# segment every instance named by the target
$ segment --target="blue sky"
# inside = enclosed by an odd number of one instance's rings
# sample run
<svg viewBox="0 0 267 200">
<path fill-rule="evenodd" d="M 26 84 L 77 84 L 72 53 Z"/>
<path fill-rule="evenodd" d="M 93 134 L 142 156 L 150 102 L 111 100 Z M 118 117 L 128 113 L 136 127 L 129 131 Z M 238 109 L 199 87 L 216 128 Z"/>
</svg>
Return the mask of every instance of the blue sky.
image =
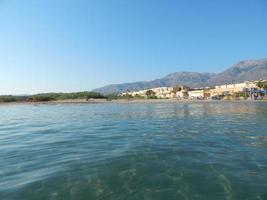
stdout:
<svg viewBox="0 0 267 200">
<path fill-rule="evenodd" d="M 238 61 L 246 59 L 257 59 L 267 57 L 267 4 L 265 0 L 145 0 L 74 0 L 70 1 L 64 0 L 0 0 L 0 94 L 27 94 L 43 92 L 64 92 L 89 90 L 112 83 L 118 83 L 159 78 L 169 73 L 178 71 L 217 72 L 222 71 Z"/>
</svg>

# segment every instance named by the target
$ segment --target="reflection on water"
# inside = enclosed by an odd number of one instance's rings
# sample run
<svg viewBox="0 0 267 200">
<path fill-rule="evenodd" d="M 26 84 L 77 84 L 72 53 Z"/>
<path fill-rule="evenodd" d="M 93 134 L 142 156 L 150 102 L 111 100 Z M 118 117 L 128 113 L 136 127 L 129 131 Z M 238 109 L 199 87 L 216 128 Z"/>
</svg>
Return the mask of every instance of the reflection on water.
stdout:
<svg viewBox="0 0 267 200">
<path fill-rule="evenodd" d="M 15 199 L 84 199 L 131 200 L 149 199 L 153 200 L 162 199 L 201 199 L 205 200 L 224 199 L 267 199 L 267 102 L 201 102 L 203 103 L 137 104 L 62 105 L 44 105 L 36 106 L 26 105 L 0 106 L 0 199 L 10 200 Z"/>
</svg>

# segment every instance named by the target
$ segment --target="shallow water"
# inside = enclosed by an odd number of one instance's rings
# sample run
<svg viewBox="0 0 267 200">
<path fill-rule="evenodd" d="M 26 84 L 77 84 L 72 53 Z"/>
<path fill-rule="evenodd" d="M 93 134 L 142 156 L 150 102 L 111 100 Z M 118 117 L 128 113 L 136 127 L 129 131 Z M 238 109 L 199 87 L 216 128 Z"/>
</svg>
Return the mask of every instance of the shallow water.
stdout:
<svg viewBox="0 0 267 200">
<path fill-rule="evenodd" d="M 184 200 L 247 199 L 267 200 L 267 102 L 202 102 L 204 103 L 122 104 L 60 105 L 0 105 L 0 200 L 67 199 L 91 200 L 95 199 L 108 200 L 140 200 L 145 199 Z"/>
</svg>

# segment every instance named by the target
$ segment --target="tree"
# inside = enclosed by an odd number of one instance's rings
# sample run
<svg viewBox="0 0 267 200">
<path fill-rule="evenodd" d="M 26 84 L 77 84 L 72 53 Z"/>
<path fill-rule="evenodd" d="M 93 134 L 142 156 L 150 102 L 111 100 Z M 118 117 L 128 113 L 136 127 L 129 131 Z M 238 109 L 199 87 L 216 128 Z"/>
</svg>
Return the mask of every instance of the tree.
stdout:
<svg viewBox="0 0 267 200">
<path fill-rule="evenodd" d="M 146 93 L 147 97 L 150 98 L 157 98 L 156 95 L 156 93 L 152 90 L 147 90 Z"/>
<path fill-rule="evenodd" d="M 258 82 L 257 85 L 258 87 L 263 89 L 266 90 L 267 88 L 267 83 L 265 80 L 264 82 L 262 81 L 260 82 Z"/>
<path fill-rule="evenodd" d="M 233 97 L 241 97 L 247 99 L 249 97 L 248 93 L 244 92 L 237 92 L 233 94 Z"/>
<path fill-rule="evenodd" d="M 265 90 L 265 96 L 267 96 L 267 81 L 261 81 L 257 83 L 257 86 L 260 88 Z"/>
</svg>

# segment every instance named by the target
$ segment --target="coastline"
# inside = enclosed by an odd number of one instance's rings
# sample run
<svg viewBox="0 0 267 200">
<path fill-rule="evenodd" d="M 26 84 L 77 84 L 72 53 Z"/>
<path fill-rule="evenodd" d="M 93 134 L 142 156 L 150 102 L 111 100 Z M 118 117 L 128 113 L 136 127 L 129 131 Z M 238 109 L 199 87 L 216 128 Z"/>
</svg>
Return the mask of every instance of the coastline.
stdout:
<svg viewBox="0 0 267 200">
<path fill-rule="evenodd" d="M 222 102 L 267 102 L 267 99 L 257 100 L 252 100 L 248 99 L 244 100 L 187 100 L 167 99 L 129 99 L 131 100 L 121 99 L 110 100 L 102 99 L 91 99 L 87 101 L 86 99 L 68 99 L 66 100 L 47 101 L 33 102 L 0 102 L 0 105 L 50 105 L 71 104 L 137 104 L 150 103 L 148 104 L 155 103 L 201 103 Z"/>
</svg>

